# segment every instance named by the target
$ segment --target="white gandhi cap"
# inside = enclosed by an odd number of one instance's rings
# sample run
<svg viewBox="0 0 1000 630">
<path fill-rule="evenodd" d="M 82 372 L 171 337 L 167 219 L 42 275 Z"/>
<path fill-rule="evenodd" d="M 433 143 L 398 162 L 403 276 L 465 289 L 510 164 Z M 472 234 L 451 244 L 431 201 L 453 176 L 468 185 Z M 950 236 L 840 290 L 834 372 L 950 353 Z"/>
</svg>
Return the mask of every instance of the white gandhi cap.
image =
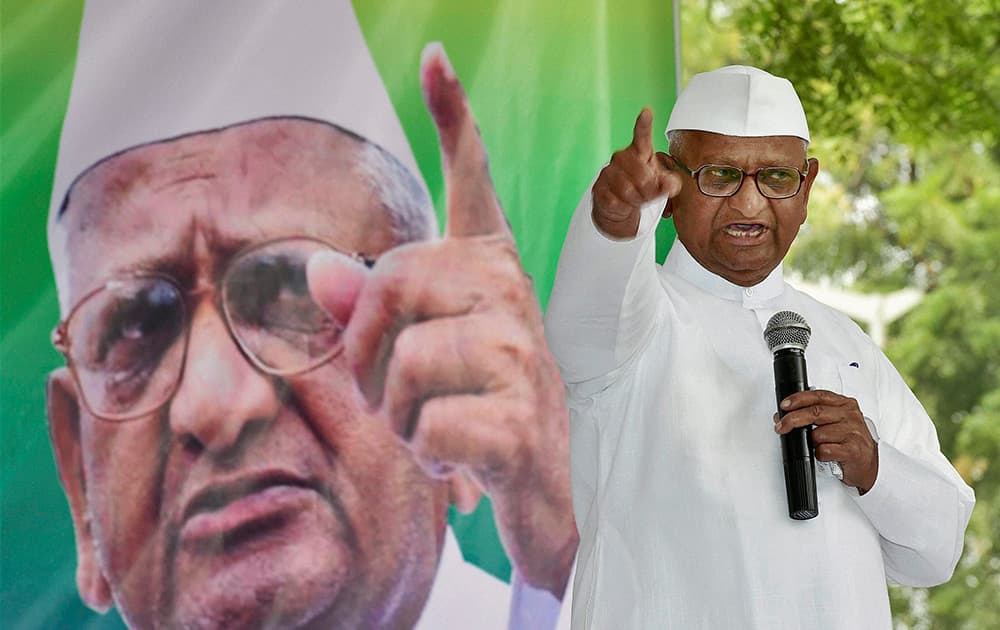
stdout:
<svg viewBox="0 0 1000 630">
<path fill-rule="evenodd" d="M 695 75 L 677 98 L 665 132 L 677 130 L 697 130 L 742 137 L 783 136 L 795 136 L 809 142 L 810 138 L 804 110 L 792 84 L 787 80 L 754 67 L 734 65 Z"/>
<path fill-rule="evenodd" d="M 82 20 L 74 79 L 60 142 L 50 213 L 56 212 L 73 181 L 95 163 L 111 155 L 142 144 L 271 116 L 294 116 L 318 119 L 339 125 L 388 150 L 420 179 L 420 174 L 409 145 L 362 34 L 349 0 L 254 0 L 170 0 L 166 2 L 121 2 L 117 0 L 87 0 Z M 411 51 L 415 61 L 420 51 Z"/>
</svg>

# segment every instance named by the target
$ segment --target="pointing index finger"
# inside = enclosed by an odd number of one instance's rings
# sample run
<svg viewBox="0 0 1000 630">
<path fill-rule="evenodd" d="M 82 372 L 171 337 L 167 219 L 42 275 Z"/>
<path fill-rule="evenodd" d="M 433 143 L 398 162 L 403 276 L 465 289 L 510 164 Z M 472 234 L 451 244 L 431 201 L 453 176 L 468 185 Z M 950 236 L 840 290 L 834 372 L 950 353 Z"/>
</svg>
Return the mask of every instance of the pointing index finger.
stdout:
<svg viewBox="0 0 1000 630">
<path fill-rule="evenodd" d="M 653 149 L 652 130 L 653 113 L 650 108 L 644 107 L 637 118 L 634 126 L 632 146 L 643 159 L 652 159 L 654 153 Z"/>
<path fill-rule="evenodd" d="M 421 83 L 426 104 L 435 124 L 439 138 L 446 191 L 447 221 L 446 236 L 474 236 L 501 233 L 510 235 L 506 218 L 498 201 L 488 168 L 488 158 L 464 91 L 440 43 L 432 43 L 424 48 L 421 63 Z"/>
</svg>

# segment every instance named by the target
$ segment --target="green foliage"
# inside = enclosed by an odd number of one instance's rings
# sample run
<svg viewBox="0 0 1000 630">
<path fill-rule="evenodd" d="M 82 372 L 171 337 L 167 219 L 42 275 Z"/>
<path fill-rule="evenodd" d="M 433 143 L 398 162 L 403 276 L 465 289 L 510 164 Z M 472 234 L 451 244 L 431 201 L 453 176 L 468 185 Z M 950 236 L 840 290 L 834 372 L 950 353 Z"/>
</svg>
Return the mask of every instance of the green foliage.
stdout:
<svg viewBox="0 0 1000 630">
<path fill-rule="evenodd" d="M 966 535 L 964 554 L 950 582 L 931 589 L 893 587 L 890 592 L 896 628 L 1000 628 L 1000 227 L 1000 0 L 939 3 L 928 0 L 806 0 L 800 3 L 777 0 L 701 1 L 684 4 L 682 40 L 686 76 L 726 64 L 745 62 L 791 79 L 805 105 L 814 141 L 811 149 L 823 168 L 811 195 L 809 219 L 790 254 L 788 265 L 809 279 L 823 278 L 857 291 L 890 291 L 909 286 L 925 291 L 923 300 L 890 328 L 886 351 L 935 420 L 943 450 L 977 494 L 977 505 Z"/>
<path fill-rule="evenodd" d="M 812 0 L 793 2 L 783 0 L 764 0 L 741 3 L 735 22 L 743 37 L 744 51 L 763 66 L 773 68 L 796 85 L 817 132 L 823 136 L 855 134 L 869 120 L 899 140 L 918 144 L 941 137 L 968 139 L 990 135 L 990 144 L 996 140 L 996 124 L 1000 117 L 1000 65 L 997 61 L 1000 38 L 1000 4 L 995 0 L 966 0 L 962 2 L 938 2 L 934 0 Z"/>
</svg>

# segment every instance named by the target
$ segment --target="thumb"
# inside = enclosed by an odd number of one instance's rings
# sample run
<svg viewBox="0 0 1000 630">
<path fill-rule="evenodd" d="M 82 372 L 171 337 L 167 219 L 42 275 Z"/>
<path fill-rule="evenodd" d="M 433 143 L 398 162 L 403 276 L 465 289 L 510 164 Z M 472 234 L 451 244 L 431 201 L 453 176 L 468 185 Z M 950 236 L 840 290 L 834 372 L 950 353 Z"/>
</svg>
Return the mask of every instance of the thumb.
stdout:
<svg viewBox="0 0 1000 630">
<path fill-rule="evenodd" d="M 435 123 L 440 143 L 446 193 L 447 221 L 446 236 L 473 236 L 509 232 L 508 224 L 498 201 L 488 168 L 488 158 L 464 91 L 440 43 L 431 43 L 424 48 L 421 63 L 421 83 L 426 104 Z"/>
<path fill-rule="evenodd" d="M 674 163 L 674 159 L 668 154 L 663 152 L 656 152 L 656 159 L 659 165 L 659 177 L 658 186 L 661 192 L 672 198 L 680 192 L 683 180 L 681 173 Z"/>
<path fill-rule="evenodd" d="M 368 275 L 369 271 L 363 264 L 347 256 L 330 251 L 320 251 L 310 257 L 306 271 L 308 287 L 313 299 L 337 321 L 341 326 L 346 327 Z"/>
</svg>

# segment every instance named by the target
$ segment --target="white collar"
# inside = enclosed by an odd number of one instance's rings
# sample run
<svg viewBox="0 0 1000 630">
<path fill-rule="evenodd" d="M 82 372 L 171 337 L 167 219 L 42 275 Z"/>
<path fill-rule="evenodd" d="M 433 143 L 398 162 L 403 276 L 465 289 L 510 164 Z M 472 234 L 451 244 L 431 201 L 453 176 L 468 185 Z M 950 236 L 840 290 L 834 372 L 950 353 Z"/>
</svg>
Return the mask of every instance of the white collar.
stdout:
<svg viewBox="0 0 1000 630">
<path fill-rule="evenodd" d="M 664 269 L 669 273 L 675 274 L 696 287 L 710 294 L 723 299 L 742 302 L 745 307 L 752 308 L 764 302 L 780 296 L 784 290 L 783 270 L 781 263 L 761 282 L 750 287 L 743 287 L 732 283 L 702 266 L 689 252 L 677 237 L 674 242 L 664 263 Z"/>
</svg>

